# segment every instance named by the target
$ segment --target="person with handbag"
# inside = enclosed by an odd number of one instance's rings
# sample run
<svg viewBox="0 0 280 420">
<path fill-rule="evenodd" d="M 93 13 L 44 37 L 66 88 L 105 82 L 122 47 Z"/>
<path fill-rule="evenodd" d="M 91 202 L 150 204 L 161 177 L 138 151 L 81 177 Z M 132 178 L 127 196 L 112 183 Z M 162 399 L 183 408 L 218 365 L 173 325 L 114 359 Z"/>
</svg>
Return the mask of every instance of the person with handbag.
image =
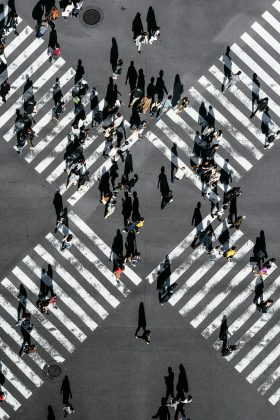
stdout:
<svg viewBox="0 0 280 420">
<path fill-rule="evenodd" d="M 55 48 L 51 53 L 51 58 L 50 56 L 49 61 L 53 64 L 56 59 L 57 61 L 57 59 L 61 53 L 61 49 L 59 44 L 57 43 Z"/>
</svg>

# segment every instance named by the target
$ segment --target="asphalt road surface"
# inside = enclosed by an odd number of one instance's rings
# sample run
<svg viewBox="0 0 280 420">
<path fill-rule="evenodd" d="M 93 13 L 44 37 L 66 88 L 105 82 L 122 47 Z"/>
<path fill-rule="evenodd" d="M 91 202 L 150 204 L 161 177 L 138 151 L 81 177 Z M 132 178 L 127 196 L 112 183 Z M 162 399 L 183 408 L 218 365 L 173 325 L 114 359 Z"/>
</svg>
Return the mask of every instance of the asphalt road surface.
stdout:
<svg viewBox="0 0 280 420">
<path fill-rule="evenodd" d="M 60 388 L 65 374 L 69 377 L 75 411 L 71 418 L 85 420 L 105 419 L 146 420 L 156 414 L 166 393 L 165 379 L 171 366 L 174 373 L 175 392 L 181 363 L 184 367 L 193 401 L 184 408 L 190 420 L 235 420 L 278 419 L 280 399 L 279 360 L 280 349 L 278 317 L 279 270 L 277 266 L 264 281 L 264 298 L 273 298 L 274 304 L 266 314 L 257 312 L 253 303 L 255 283 L 249 262 L 257 239 L 261 234 L 268 258 L 275 257 L 279 265 L 279 144 L 277 140 L 265 150 L 262 129 L 263 113 L 258 113 L 250 120 L 252 77 L 255 72 L 260 83 L 260 97 L 269 96 L 269 115 L 274 124 L 270 129 L 275 133 L 280 126 L 279 107 L 280 2 L 206 1 L 122 1 L 106 2 L 86 0 L 79 19 L 57 20 L 56 27 L 62 54 L 55 64 L 48 63 L 47 51 L 49 30 L 39 42 L 35 37 L 34 0 L 18 0 L 15 7 L 20 18 L 17 38 L 12 32 L 7 36 L 6 52 L 11 90 L 6 104 L 1 104 L 0 130 L 2 140 L 0 144 L 1 214 L 0 234 L 2 239 L 0 309 L 0 360 L 7 399 L 0 405 L 0 418 L 28 420 L 63 418 L 63 403 Z M 111 167 L 110 160 L 102 157 L 104 137 L 100 130 L 92 129 L 84 151 L 90 174 L 89 184 L 79 193 L 73 185 L 66 190 L 63 157 L 73 116 L 71 92 L 78 59 L 82 60 L 88 85 L 96 87 L 102 102 L 111 74 L 110 53 L 113 36 L 117 42 L 119 58 L 124 60 L 123 71 L 116 82 L 123 102 L 122 112 L 129 122 L 129 84 L 125 85 L 126 70 L 133 59 L 136 70 L 143 69 L 146 88 L 152 76 L 157 78 L 161 69 L 168 94 L 175 94 L 174 81 L 180 79 L 182 96 L 189 96 L 190 104 L 186 111 L 177 116 L 171 109 L 158 120 L 147 119 L 148 126 L 141 139 L 136 140 L 128 127 L 126 136 L 134 142 L 130 148 L 134 172 L 140 177 L 134 189 L 138 194 L 140 214 L 145 218 L 145 225 L 136 237 L 141 259 L 135 268 L 128 264 L 118 286 L 112 273 L 111 248 L 119 228 L 125 245 L 126 235 L 123 231 L 122 192 L 118 194 L 116 210 L 108 219 L 104 219 L 104 206 L 99 202 L 98 175 Z M 214 117 L 216 129 L 223 129 L 223 141 L 218 151 L 217 164 L 224 167 L 227 158 L 233 171 L 232 186 L 240 186 L 243 193 L 237 200 L 238 215 L 246 216 L 240 230 L 230 230 L 230 243 L 238 248 L 233 262 L 226 262 L 223 256 L 212 262 L 202 246 L 193 250 L 191 246 L 196 230 L 191 224 L 194 209 L 199 201 L 204 227 L 209 220 L 215 230 L 216 244 L 226 226 L 210 216 L 211 205 L 207 195 L 202 197 L 198 178 L 191 171 L 181 180 L 170 181 L 174 166 L 189 166 L 196 131 L 201 129 L 199 122 L 210 113 Z M 22 96 L 27 74 L 32 81 L 34 94 L 38 107 L 34 126 L 38 136 L 33 151 L 25 147 L 21 156 L 16 153 L 14 129 L 15 111 L 22 106 Z M 25 286 L 34 329 L 31 338 L 37 345 L 37 354 L 17 357 L 21 342 L 20 327 L 15 326 L 19 283 Z M 136 13 L 140 11 L 144 28 L 150 5 L 154 10 L 157 23 L 161 28 L 160 40 L 144 47 L 139 55 L 132 38 L 131 26 Z M 51 265 L 58 307 L 44 318 L 35 305 L 40 284 L 41 269 Z M 62 188 L 64 206 L 68 211 L 68 225 L 75 238 L 70 250 L 60 251 L 62 232 L 54 233 L 55 213 L 52 203 L 57 187 Z M 158 267 L 168 254 L 170 259 L 171 281 L 178 284 L 172 298 L 161 307 L 158 300 L 157 279 Z M 241 70 L 241 81 L 223 96 L 221 89 L 224 67 L 221 59 L 229 45 L 233 71 Z M 67 108 L 56 127 L 51 120 L 52 98 L 51 90 L 56 77 L 60 78 Z M 237 350 L 228 357 L 222 357 L 219 330 L 223 314 L 228 316 L 229 344 L 237 344 Z M 163 165 L 175 201 L 160 209 L 161 195 L 156 184 Z M 151 345 L 135 338 L 139 304 L 143 302 L 147 327 L 151 331 Z M 84 11 L 97 6 L 102 12 L 102 21 L 95 27 L 86 26 L 82 19 Z M 63 369 L 56 380 L 44 379 L 45 364 L 59 365 Z M 124 170 L 124 163 L 117 161 L 119 180 Z M 88 103 L 86 110 L 89 126 L 92 118 Z M 218 192 L 222 198 L 224 185 L 219 185 Z"/>
</svg>

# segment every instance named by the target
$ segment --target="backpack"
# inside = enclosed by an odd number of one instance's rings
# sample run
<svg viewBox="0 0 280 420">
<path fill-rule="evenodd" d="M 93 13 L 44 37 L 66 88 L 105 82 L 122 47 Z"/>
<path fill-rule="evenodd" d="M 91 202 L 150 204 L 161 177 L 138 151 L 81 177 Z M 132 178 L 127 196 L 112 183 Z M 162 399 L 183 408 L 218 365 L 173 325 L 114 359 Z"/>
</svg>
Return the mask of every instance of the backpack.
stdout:
<svg viewBox="0 0 280 420">
<path fill-rule="evenodd" d="M 36 345 L 30 345 L 25 349 L 25 353 L 28 354 L 36 352 Z"/>
<path fill-rule="evenodd" d="M 51 14 L 51 19 L 53 20 L 57 20 L 59 17 L 59 12 L 57 8 L 55 7 L 54 6 Z"/>
</svg>

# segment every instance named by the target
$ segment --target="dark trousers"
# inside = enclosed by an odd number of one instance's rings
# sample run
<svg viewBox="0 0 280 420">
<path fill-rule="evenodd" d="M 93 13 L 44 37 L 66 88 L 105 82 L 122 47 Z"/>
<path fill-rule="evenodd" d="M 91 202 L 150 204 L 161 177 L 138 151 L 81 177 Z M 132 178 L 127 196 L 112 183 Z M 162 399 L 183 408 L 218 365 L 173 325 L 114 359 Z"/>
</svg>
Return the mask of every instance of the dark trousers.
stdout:
<svg viewBox="0 0 280 420">
<path fill-rule="evenodd" d="M 29 346 L 31 345 L 31 337 L 29 333 L 25 332 L 23 335 L 23 342 L 19 352 L 20 357 L 21 356 L 23 352 L 26 345 Z"/>
</svg>

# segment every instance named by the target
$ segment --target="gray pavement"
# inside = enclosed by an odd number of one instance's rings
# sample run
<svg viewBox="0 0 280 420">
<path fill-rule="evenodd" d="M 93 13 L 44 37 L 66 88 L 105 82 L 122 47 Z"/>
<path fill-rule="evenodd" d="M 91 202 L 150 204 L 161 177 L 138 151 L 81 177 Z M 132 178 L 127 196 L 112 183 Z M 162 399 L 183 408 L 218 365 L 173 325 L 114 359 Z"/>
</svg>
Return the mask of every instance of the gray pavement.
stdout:
<svg viewBox="0 0 280 420">
<path fill-rule="evenodd" d="M 165 393 L 164 377 L 170 365 L 175 371 L 175 386 L 180 362 L 185 366 L 193 402 L 186 410 L 190 419 L 278 419 L 279 404 L 274 406 L 256 390 L 277 368 L 277 358 L 253 385 L 244 379 L 279 343 L 277 338 L 268 342 L 264 352 L 241 374 L 234 369 L 235 359 L 228 364 L 212 346 L 218 337 L 217 329 L 208 341 L 200 334 L 246 287 L 252 279 L 247 277 L 201 325 L 196 330 L 190 323 L 218 294 L 225 291 L 225 285 L 236 276 L 248 261 L 249 253 L 245 255 L 222 281 L 209 291 L 207 302 L 199 303 L 192 313 L 182 316 L 177 312 L 188 303 L 184 294 L 179 304 L 159 306 L 155 281 L 152 285 L 144 278 L 192 231 L 191 218 L 196 203 L 201 200 L 203 217 L 209 214 L 210 204 L 190 180 L 170 182 L 170 161 L 145 137 L 132 148 L 134 170 L 139 176 L 137 187 L 141 213 L 145 218 L 145 226 L 137 238 L 137 246 L 143 258 L 134 271 L 143 282 L 139 285 L 133 284 L 133 276 L 121 279 L 130 292 L 127 298 L 110 282 L 106 269 L 113 269 L 103 248 L 86 236 L 85 230 L 77 227 L 70 218 L 69 226 L 79 240 L 99 258 L 103 265 L 101 270 L 89 260 L 89 253 L 72 248 L 71 253 L 82 265 L 72 264 L 67 254 L 60 255 L 43 236 L 53 231 L 55 218 L 52 202 L 56 187 L 65 182 L 63 174 L 50 184 L 46 179 L 62 160 L 62 153 L 41 175 L 34 170 L 65 136 L 69 128 L 64 126 L 58 136 L 29 164 L 12 149 L 13 142 L 1 144 L 2 213 L 1 236 L 3 240 L 1 266 L 3 279 L 6 275 L 17 288 L 21 280 L 9 272 L 17 265 L 38 285 L 38 278 L 21 260 L 28 254 L 41 268 L 44 261 L 33 248 L 39 243 L 55 258 L 55 279 L 61 287 L 99 325 L 94 333 L 87 328 L 79 315 L 73 316 L 74 309 L 61 299 L 59 307 L 88 337 L 82 344 L 60 322 L 58 328 L 77 348 L 72 355 L 34 318 L 35 327 L 65 358 L 64 373 L 69 375 L 76 412 L 72 417 L 79 419 L 107 418 L 126 419 L 148 419 L 156 412 Z M 129 89 L 124 83 L 127 65 L 133 58 L 137 70 L 143 67 L 146 83 L 162 69 L 168 92 L 172 93 L 175 75 L 179 73 L 185 92 L 193 86 L 265 155 L 259 160 L 237 143 L 232 135 L 225 131 L 225 135 L 236 151 L 253 165 L 249 173 L 231 153 L 230 162 L 243 178 L 238 182 L 243 192 L 237 206 L 247 218 L 241 229 L 244 234 L 238 248 L 250 240 L 254 242 L 262 228 L 265 232 L 268 255 L 278 257 L 278 221 L 279 196 L 277 187 L 279 143 L 265 151 L 258 141 L 231 112 L 231 108 L 221 106 L 219 97 L 214 97 L 196 81 L 204 74 L 215 86 L 221 86 L 207 70 L 214 63 L 222 72 L 222 65 L 217 62 L 227 46 L 235 42 L 246 49 L 238 37 L 246 31 L 253 35 L 250 25 L 267 9 L 277 18 L 277 12 L 268 1 L 245 5 L 243 1 L 231 2 L 188 2 L 174 1 L 171 5 L 165 1 L 142 2 L 140 11 L 138 2 L 120 2 L 106 3 L 85 1 L 85 6 L 96 5 L 104 12 L 104 19 L 97 28 L 88 28 L 78 20 L 58 21 L 56 25 L 65 65 L 58 73 L 60 77 L 71 67 L 75 69 L 79 58 L 83 60 L 89 85 L 96 86 L 102 99 L 111 73 L 109 58 L 112 36 L 117 39 L 119 54 L 124 60 L 124 71 L 117 81 L 123 100 L 127 105 Z M 123 226 L 119 194 L 117 210 L 109 219 L 103 220 L 104 207 L 98 203 L 98 187 L 96 183 L 73 207 L 74 211 L 110 248 L 117 229 Z M 57 419 L 62 418 L 62 401 L 59 394 L 60 383 L 46 383 L 37 390 L 34 385 L 27 382 L 33 394 L 26 402 L 12 386 L 11 391 L 22 404 L 15 415 L 7 404 L 0 406 L 15 419 L 30 419 L 47 418 L 47 407 L 51 403 Z M 144 25 L 147 10 L 151 3 L 155 10 L 156 18 L 162 29 L 161 40 L 138 55 L 132 40 L 131 23 L 137 11 L 141 12 Z M 178 293 L 189 278 L 199 278 L 198 270 L 210 261 L 206 254 L 196 261 L 187 248 L 171 262 L 172 272 L 178 273 Z M 158 175 L 164 164 L 175 201 L 160 211 L 160 194 L 156 187 Z M 133 337 L 137 322 L 138 304 L 144 302 L 148 327 L 152 330 L 151 346 Z M 91 297 L 95 298 L 110 315 L 103 322 L 84 299 L 85 294 L 76 295 L 67 272 L 71 274 Z M 97 278 L 121 304 L 114 311 L 110 302 L 90 287 L 85 269 Z M 241 351 L 239 360 L 270 331 L 277 318 L 277 312 Z M 189 292 L 190 298 L 203 291 L 203 287 L 225 264 L 219 260 Z M 16 8 L 24 23 L 34 27 L 31 11 L 36 1 L 19 1 Z M 149 121 L 147 131 L 157 136 L 170 148 L 175 137 L 168 139 L 160 127 Z M 162 121 L 191 147 L 191 143 L 179 124 L 164 116 Z M 246 325 L 242 325 L 233 340 L 238 341 L 260 318 L 260 313 L 253 313 Z M 252 303 L 253 293 L 248 296 L 229 320 L 229 327 Z M 252 56 L 278 82 L 278 74 L 253 51 Z M 248 117 L 248 111 L 232 93 L 225 97 Z M 103 140 L 100 134 L 84 154 L 88 159 Z M 16 298 L 10 298 L 9 288 L 1 287 L 1 293 L 16 309 Z M 273 56 L 275 50 L 255 34 L 255 39 Z M 236 63 L 251 77 L 253 71 L 232 54 Z M 17 347 L 8 333 L 2 339 L 17 353 Z M 1 316 L 12 325 L 13 319 L 7 313 L 1 300 Z M 7 352 L 1 361 L 14 372 L 14 366 Z M 183 118 L 194 131 L 198 126 L 189 114 Z M 261 87 L 269 92 L 269 96 L 277 103 L 277 94 L 263 83 Z M 64 195 L 64 204 L 71 210 L 68 200 L 74 192 L 74 187 Z M 13 119 L 0 130 L 3 137 L 13 124 Z M 89 170 L 93 173 L 103 164 L 102 157 Z M 189 159 L 179 147 L 179 158 L 188 164 Z M 44 348 L 37 351 L 47 361 L 51 358 Z M 50 133 L 49 125 L 42 129 L 39 140 Z M 15 367 L 15 374 L 26 384 L 26 377 Z M 269 392 L 269 396 L 276 392 L 280 384 L 276 381 Z M 52 105 L 48 105 L 38 115 L 39 122 Z M 277 271 L 267 281 L 267 287 L 273 286 Z M 36 79 L 49 67 L 47 62 L 36 74 Z M 11 83 L 25 71 L 19 69 L 11 78 Z M 43 94 L 53 85 L 53 76 L 46 84 Z M 198 111 L 199 103 L 190 97 L 193 108 Z M 36 365 L 31 361 L 32 369 L 42 376 Z M 67 271 L 65 275 L 57 270 L 57 264 Z M 277 114 L 272 113 L 273 120 L 280 126 Z M 29 60 L 29 65 L 36 59 L 38 51 Z M 250 99 L 250 93 L 242 85 L 242 90 Z M 223 150 L 222 157 L 226 158 L 230 155 Z M 32 293 L 28 291 L 28 298 L 33 301 Z M 129 118 L 126 105 L 123 112 Z M 276 39 L 278 33 L 270 31 Z M 7 111 L 9 103 L 1 109 Z M 253 121 L 259 129 L 260 122 Z M 190 267 L 183 264 L 190 260 Z M 49 318 L 55 324 L 52 313 Z M 29 364 L 27 355 L 23 361 Z M 20 239 L 15 241 L 15 232 Z"/>
</svg>

